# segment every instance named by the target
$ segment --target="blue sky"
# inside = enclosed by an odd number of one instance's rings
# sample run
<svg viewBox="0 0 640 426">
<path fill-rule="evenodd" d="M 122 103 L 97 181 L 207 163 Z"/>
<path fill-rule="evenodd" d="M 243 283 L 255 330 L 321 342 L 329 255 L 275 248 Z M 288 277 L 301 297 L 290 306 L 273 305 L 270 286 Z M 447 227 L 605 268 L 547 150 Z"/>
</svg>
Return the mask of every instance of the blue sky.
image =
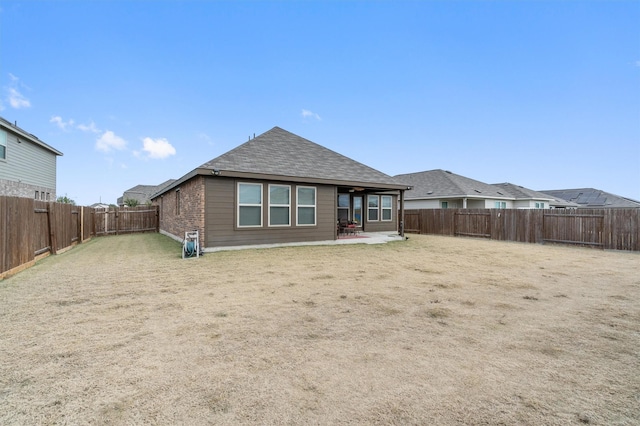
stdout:
<svg viewBox="0 0 640 426">
<path fill-rule="evenodd" d="M 640 2 L 636 1 L 284 1 L 4 0 L 0 4 L 0 114 L 65 154 L 58 158 L 57 192 L 85 206 L 99 201 L 113 203 L 125 190 L 138 184 L 158 184 L 170 178 L 178 178 L 211 159 L 268 130 L 276 125 L 391 175 L 442 168 L 487 183 L 511 182 L 535 190 L 589 187 L 640 200 Z"/>
</svg>

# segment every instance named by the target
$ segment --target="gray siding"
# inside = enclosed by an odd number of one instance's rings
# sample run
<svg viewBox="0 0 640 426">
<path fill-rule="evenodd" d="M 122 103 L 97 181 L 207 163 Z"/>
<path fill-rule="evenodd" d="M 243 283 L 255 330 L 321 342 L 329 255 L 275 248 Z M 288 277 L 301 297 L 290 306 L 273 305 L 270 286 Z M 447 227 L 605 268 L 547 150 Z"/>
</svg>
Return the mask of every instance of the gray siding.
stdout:
<svg viewBox="0 0 640 426">
<path fill-rule="evenodd" d="M 7 134 L 7 154 L 6 159 L 0 159 L 0 179 L 17 182 L 20 182 L 24 184 L 48 189 L 51 193 L 55 194 L 56 190 L 56 154 L 45 149 L 26 139 L 21 137 L 19 143 L 16 135 L 4 128 L 3 129 Z"/>
<path fill-rule="evenodd" d="M 205 232 L 206 236 L 205 247 L 214 247 L 313 241 L 332 240 L 336 238 L 336 197 L 337 191 L 335 187 L 327 185 L 301 185 L 316 187 L 316 226 L 295 226 L 296 220 L 296 189 L 296 184 L 287 182 L 262 181 L 216 177 L 206 178 L 205 189 Z M 236 217 L 236 186 L 238 181 L 263 184 L 263 226 L 259 228 L 238 228 Z M 291 226 L 285 227 L 268 227 L 268 200 L 266 193 L 269 183 L 291 185 Z"/>
<path fill-rule="evenodd" d="M 391 213 L 392 221 L 384 221 L 380 220 L 376 221 L 368 221 L 367 200 L 366 194 L 364 197 L 364 225 L 363 230 L 366 232 L 385 232 L 389 231 L 393 232 L 398 230 L 398 196 L 392 194 L 392 206 Z M 372 195 L 391 195 L 387 193 L 372 193 Z M 381 210 L 379 210 L 379 219 L 382 214 Z"/>
</svg>

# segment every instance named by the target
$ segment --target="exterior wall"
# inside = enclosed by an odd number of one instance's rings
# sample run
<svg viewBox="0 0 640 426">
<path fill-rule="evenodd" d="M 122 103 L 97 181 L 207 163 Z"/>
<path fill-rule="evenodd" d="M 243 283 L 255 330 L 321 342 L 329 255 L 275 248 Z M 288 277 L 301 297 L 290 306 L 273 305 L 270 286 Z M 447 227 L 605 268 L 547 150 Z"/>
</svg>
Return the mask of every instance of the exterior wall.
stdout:
<svg viewBox="0 0 640 426">
<path fill-rule="evenodd" d="M 405 209 L 437 209 L 441 208 L 440 200 L 405 200 Z"/>
<path fill-rule="evenodd" d="M 364 197 L 364 210 L 363 215 L 364 217 L 363 232 L 375 232 L 398 231 L 398 196 L 386 193 L 374 194 L 366 194 Z M 369 195 L 391 195 L 392 197 L 391 221 L 386 221 L 380 220 L 376 221 L 370 221 L 368 218 L 368 213 L 367 206 L 368 208 L 367 197 Z M 378 216 L 381 219 L 382 212 L 380 209 Z M 405 203 L 405 209 L 407 208 Z"/>
<path fill-rule="evenodd" d="M 36 189 L 40 192 L 50 193 L 51 201 L 56 199 L 56 154 L 41 147 L 23 137 L 18 141 L 18 136 L 9 129 L 1 127 L 7 134 L 7 142 L 6 159 L 0 159 L 0 194 L 5 195 L 15 195 L 25 197 L 34 198 Z M 4 181 L 16 183 L 20 185 L 10 185 Z M 11 194 L 3 192 L 4 190 L 13 192 Z"/>
<path fill-rule="evenodd" d="M 551 208 L 550 203 L 548 200 L 520 200 L 514 202 L 514 208 L 523 209 L 541 209 L 539 208 L 549 209 Z M 541 207 L 535 205 L 537 204 L 541 204 L 544 203 L 544 207 Z"/>
<path fill-rule="evenodd" d="M 152 204 L 159 205 L 160 215 L 160 228 L 161 232 L 174 238 L 180 241 L 184 239 L 185 232 L 195 230 L 199 231 L 200 242 L 201 246 L 206 237 L 203 206 L 205 205 L 205 178 L 201 176 L 197 176 L 192 179 L 154 199 Z"/>
<path fill-rule="evenodd" d="M 38 200 L 47 201 L 55 201 L 56 197 L 55 189 L 35 185 L 31 185 L 26 183 L 2 179 L 0 179 L 0 195 L 22 197 L 35 199 L 36 191 L 38 194 Z"/>
<path fill-rule="evenodd" d="M 206 239 L 202 240 L 203 246 L 208 248 L 244 245 L 249 245 L 332 240 L 336 238 L 337 192 L 335 186 L 305 184 L 299 186 L 314 186 L 316 190 L 316 226 L 296 226 L 296 183 L 216 177 L 206 177 L 205 182 L 206 193 L 205 216 Z M 258 228 L 238 228 L 237 223 L 237 182 L 258 183 L 263 183 L 263 226 Z M 291 226 L 268 227 L 268 198 L 267 193 L 269 183 L 291 185 Z"/>
</svg>

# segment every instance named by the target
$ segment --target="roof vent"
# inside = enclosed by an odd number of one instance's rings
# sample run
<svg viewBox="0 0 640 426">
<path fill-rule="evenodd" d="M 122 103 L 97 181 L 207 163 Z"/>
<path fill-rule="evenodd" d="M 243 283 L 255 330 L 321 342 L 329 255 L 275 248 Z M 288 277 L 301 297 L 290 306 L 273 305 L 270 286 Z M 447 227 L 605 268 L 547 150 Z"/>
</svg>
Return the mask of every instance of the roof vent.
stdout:
<svg viewBox="0 0 640 426">
<path fill-rule="evenodd" d="M 433 191 L 428 191 L 427 194 L 429 195 L 433 194 Z"/>
<path fill-rule="evenodd" d="M 476 189 L 474 189 L 475 192 L 480 193 L 481 193 L 481 191 Z"/>
</svg>

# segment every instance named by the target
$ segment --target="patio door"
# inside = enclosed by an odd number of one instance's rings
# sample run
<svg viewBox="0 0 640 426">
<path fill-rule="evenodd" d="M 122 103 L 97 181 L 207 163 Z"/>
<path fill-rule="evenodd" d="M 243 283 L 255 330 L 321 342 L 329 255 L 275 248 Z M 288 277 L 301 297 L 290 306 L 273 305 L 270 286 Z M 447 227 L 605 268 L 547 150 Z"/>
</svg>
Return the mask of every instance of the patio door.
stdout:
<svg viewBox="0 0 640 426">
<path fill-rule="evenodd" d="M 354 196 L 349 193 L 342 193 L 338 195 L 337 217 L 339 221 L 344 220 L 354 223 L 361 229 L 363 225 L 363 196 Z"/>
<path fill-rule="evenodd" d="M 362 228 L 363 224 L 363 196 L 353 196 L 353 216 L 352 220 L 358 227 Z"/>
</svg>

